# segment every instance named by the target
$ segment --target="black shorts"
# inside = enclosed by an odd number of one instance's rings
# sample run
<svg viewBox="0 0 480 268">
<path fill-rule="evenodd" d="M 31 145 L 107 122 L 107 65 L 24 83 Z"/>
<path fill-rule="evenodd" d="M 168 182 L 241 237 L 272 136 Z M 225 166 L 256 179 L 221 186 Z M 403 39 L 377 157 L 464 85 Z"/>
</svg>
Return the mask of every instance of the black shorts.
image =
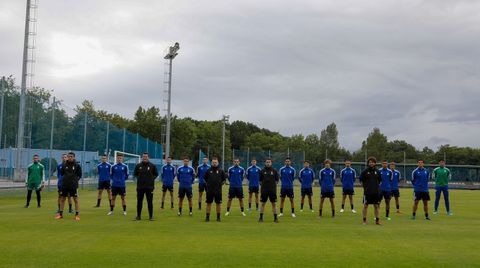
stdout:
<svg viewBox="0 0 480 268">
<path fill-rule="evenodd" d="M 99 181 L 98 184 L 98 188 L 96 189 L 101 190 L 107 190 L 111 189 L 111 186 L 110 181 Z"/>
<path fill-rule="evenodd" d="M 193 196 L 192 189 L 190 188 L 186 188 L 180 187 L 178 193 L 178 198 L 184 198 L 185 196 L 189 199 L 191 199 Z"/>
<path fill-rule="evenodd" d="M 222 202 L 222 193 L 220 192 L 208 192 L 207 190 L 206 197 L 206 203 L 209 204 L 213 203 L 215 201 L 216 204 L 221 204 Z"/>
<path fill-rule="evenodd" d="M 430 201 L 430 197 L 429 192 L 414 192 L 414 201 L 419 201 L 421 200 L 426 201 Z"/>
<path fill-rule="evenodd" d="M 307 196 L 311 196 L 313 195 L 313 191 L 312 188 L 302 188 L 301 191 L 301 196 L 303 197 Z"/>
<path fill-rule="evenodd" d="M 285 188 L 281 188 L 281 190 L 280 197 L 283 198 L 287 197 L 290 198 L 294 198 L 294 192 L 292 187 L 291 189 Z"/>
<path fill-rule="evenodd" d="M 230 187 L 229 189 L 228 198 L 231 199 L 236 198 L 243 199 L 244 197 L 243 192 L 243 188 L 241 187 Z"/>
<path fill-rule="evenodd" d="M 201 194 L 202 193 L 206 191 L 206 183 L 200 183 L 198 186 L 198 190 Z"/>
<path fill-rule="evenodd" d="M 353 195 L 355 194 L 354 189 L 343 189 L 343 195 Z"/>
<path fill-rule="evenodd" d="M 380 202 L 382 199 L 389 200 L 391 199 L 391 191 L 381 191 L 380 194 Z"/>
<path fill-rule="evenodd" d="M 261 199 L 260 197 L 262 203 L 266 203 L 268 199 L 269 200 L 273 203 L 277 202 L 277 196 L 276 192 L 261 192 Z"/>
<path fill-rule="evenodd" d="M 398 197 L 396 198 L 400 197 L 400 194 L 399 189 L 394 189 L 396 190 L 392 190 L 391 193 L 391 195 L 394 197 Z"/>
<path fill-rule="evenodd" d="M 258 195 L 259 191 L 259 186 L 249 186 L 249 193 L 257 193 Z"/>
<path fill-rule="evenodd" d="M 363 203 L 366 205 L 370 205 L 370 204 L 374 205 L 378 205 L 380 202 L 380 194 L 366 194 L 368 195 L 364 195 Z"/>
<path fill-rule="evenodd" d="M 169 192 L 173 192 L 174 191 L 173 186 L 174 185 L 169 186 L 165 185 L 162 185 L 162 192 L 166 192 L 168 190 Z"/>
<path fill-rule="evenodd" d="M 118 195 L 122 196 L 126 196 L 126 188 L 124 187 L 112 187 L 112 196 L 116 196 Z"/>
<path fill-rule="evenodd" d="M 61 196 L 64 197 L 76 197 L 78 196 L 77 189 L 78 188 L 62 188 L 61 191 Z"/>
<path fill-rule="evenodd" d="M 321 198 L 333 198 L 335 197 L 335 193 L 331 191 L 327 192 L 321 192 Z"/>
</svg>

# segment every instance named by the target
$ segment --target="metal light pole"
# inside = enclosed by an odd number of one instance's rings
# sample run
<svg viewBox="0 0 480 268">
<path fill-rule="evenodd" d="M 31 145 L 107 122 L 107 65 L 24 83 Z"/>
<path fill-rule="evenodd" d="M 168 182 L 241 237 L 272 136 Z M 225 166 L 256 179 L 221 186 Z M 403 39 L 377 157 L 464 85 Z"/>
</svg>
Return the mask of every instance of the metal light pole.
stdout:
<svg viewBox="0 0 480 268">
<path fill-rule="evenodd" d="M 6 88 L 6 84 L 5 77 L 2 77 L 0 81 L 0 95 L 1 93 L 0 99 L 1 97 L 0 104 L 0 148 L 2 148 L 2 144 L 3 122 L 4 102 L 4 97 Z"/>
<path fill-rule="evenodd" d="M 225 135 L 226 129 L 225 131 L 226 125 L 226 124 L 228 121 L 230 116 L 228 115 L 223 115 L 222 118 L 223 125 L 222 134 L 222 168 L 224 171 L 225 167 Z"/>
<path fill-rule="evenodd" d="M 179 43 L 177 42 L 173 46 L 169 47 L 168 53 L 165 55 L 164 59 L 170 60 L 169 61 L 168 86 L 167 115 L 166 119 L 167 119 L 166 129 L 165 154 L 165 159 L 170 156 L 170 145 L 171 123 L 171 95 L 172 73 L 172 64 L 173 60 L 178 54 L 179 47 Z"/>
<path fill-rule="evenodd" d="M 50 187 L 50 179 L 51 165 L 52 159 L 53 141 L 54 131 L 55 113 L 56 103 L 56 99 L 54 96 L 51 108 L 52 110 L 51 124 L 50 143 L 49 151 L 48 176 L 48 187 Z"/>
</svg>

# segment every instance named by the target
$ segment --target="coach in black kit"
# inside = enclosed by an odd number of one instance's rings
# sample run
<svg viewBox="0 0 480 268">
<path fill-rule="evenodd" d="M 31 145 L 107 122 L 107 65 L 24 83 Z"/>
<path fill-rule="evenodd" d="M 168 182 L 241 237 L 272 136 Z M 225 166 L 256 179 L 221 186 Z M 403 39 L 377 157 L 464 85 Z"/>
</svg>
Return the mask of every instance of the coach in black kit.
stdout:
<svg viewBox="0 0 480 268">
<path fill-rule="evenodd" d="M 213 157 L 212 160 L 212 166 L 208 169 L 204 175 L 204 179 L 206 183 L 206 201 L 207 205 L 206 212 L 206 217 L 205 221 L 208 222 L 210 219 L 211 206 L 214 200 L 216 204 L 217 221 L 219 222 L 221 221 L 220 217 L 222 198 L 222 186 L 226 180 L 226 176 L 224 171 L 219 168 L 218 158 Z"/>
<path fill-rule="evenodd" d="M 380 184 L 382 180 L 380 173 L 376 167 L 376 159 L 373 157 L 369 157 L 367 161 L 368 167 L 360 174 L 359 179 L 364 189 L 364 196 L 363 219 L 363 224 L 366 225 L 367 223 L 367 213 L 368 205 L 373 205 L 374 207 L 375 220 L 377 225 L 380 225 L 379 218 L 380 191 Z"/>
<path fill-rule="evenodd" d="M 265 161 L 265 167 L 261 170 L 259 179 L 261 186 L 261 208 L 259 222 L 263 222 L 263 216 L 267 200 L 271 200 L 270 201 L 272 205 L 272 209 L 274 216 L 274 222 L 278 224 L 277 210 L 276 212 L 277 190 L 277 185 L 279 180 L 279 176 L 277 171 L 272 166 L 272 160 L 268 158 Z"/>
<path fill-rule="evenodd" d="M 136 165 L 134 172 L 134 175 L 137 179 L 137 216 L 135 220 L 141 220 L 141 215 L 143 204 L 143 199 L 145 195 L 147 202 L 149 215 L 149 220 L 153 221 L 153 199 L 154 183 L 159 174 L 156 166 L 149 161 L 149 153 L 143 153 L 142 162 Z"/>
</svg>

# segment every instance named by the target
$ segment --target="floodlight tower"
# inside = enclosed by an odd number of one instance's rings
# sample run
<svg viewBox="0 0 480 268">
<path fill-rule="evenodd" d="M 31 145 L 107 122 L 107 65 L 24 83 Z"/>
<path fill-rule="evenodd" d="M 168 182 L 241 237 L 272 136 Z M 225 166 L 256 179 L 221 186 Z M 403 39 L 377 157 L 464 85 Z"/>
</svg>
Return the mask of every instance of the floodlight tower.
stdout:
<svg viewBox="0 0 480 268">
<path fill-rule="evenodd" d="M 166 127 L 165 148 L 165 159 L 170 156 L 170 145 L 171 123 L 171 95 L 172 73 L 172 63 L 174 58 L 178 55 L 178 51 L 180 48 L 178 41 L 173 46 L 169 47 L 168 52 L 165 56 L 164 59 L 168 60 L 169 64 L 168 79 L 168 84 L 167 101 L 166 99 L 167 105 Z"/>
<path fill-rule="evenodd" d="M 225 140 L 226 124 L 228 123 L 230 116 L 228 115 L 223 115 L 222 118 L 223 125 L 222 130 L 222 169 L 225 170 Z"/>
<path fill-rule="evenodd" d="M 35 38 L 36 34 L 37 13 L 38 5 L 37 0 L 27 0 L 26 5 L 26 13 L 24 37 L 23 56 L 22 67 L 21 88 L 17 136 L 15 170 L 17 179 L 21 179 L 23 177 L 21 173 L 22 169 L 21 165 L 23 148 L 27 148 L 31 146 L 31 103 L 27 104 L 27 97 L 28 90 L 33 88 L 34 82 L 33 78 L 35 71 L 35 50 L 36 42 Z M 26 118 L 26 112 L 27 114 L 27 121 Z"/>
</svg>

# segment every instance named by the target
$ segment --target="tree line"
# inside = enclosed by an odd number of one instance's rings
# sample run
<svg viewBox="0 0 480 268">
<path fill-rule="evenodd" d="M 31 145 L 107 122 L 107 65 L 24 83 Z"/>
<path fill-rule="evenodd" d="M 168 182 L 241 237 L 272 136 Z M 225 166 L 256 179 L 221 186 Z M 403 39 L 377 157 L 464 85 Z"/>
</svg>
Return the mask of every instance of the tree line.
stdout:
<svg viewBox="0 0 480 268">
<path fill-rule="evenodd" d="M 407 163 L 414 163 L 421 158 L 427 163 L 435 163 L 446 156 L 449 164 L 480 165 L 480 148 L 459 147 L 446 144 L 434 149 L 427 147 L 419 149 L 404 140 L 390 140 L 378 128 L 374 128 L 362 142 L 359 150 L 350 151 L 341 146 L 338 140 L 338 130 L 334 121 L 318 132 L 307 135 L 297 134 L 288 137 L 248 122 L 237 120 L 226 124 L 226 160 L 231 160 L 233 150 L 285 152 L 289 150 L 292 152 L 305 151 L 305 158 L 314 163 L 320 163 L 327 157 L 334 161 L 349 160 L 363 162 L 366 155 L 398 162 L 404 162 L 404 154 Z M 139 107 L 131 119 L 95 107 L 93 101 L 85 100 L 74 108 L 74 115 L 69 115 L 61 105 L 52 106 L 50 102 L 52 97 L 51 91 L 38 87 L 28 91 L 32 109 L 32 148 L 49 149 L 50 139 L 50 124 L 52 108 L 55 112 L 55 136 L 53 148 L 60 149 L 81 149 L 83 141 L 83 134 L 77 127 L 83 125 L 84 113 L 89 113 L 89 138 L 87 150 L 105 147 L 105 138 L 100 134 L 105 132 L 105 122 L 109 122 L 118 129 L 126 129 L 158 143 L 162 142 L 166 120 L 159 107 Z M 176 160 L 187 155 L 197 161 L 199 149 L 212 155 L 221 156 L 222 148 L 222 128 L 224 123 L 220 120 L 214 121 L 196 120 L 189 117 L 183 118 L 173 115 L 171 122 L 171 154 Z M 15 147 L 16 141 L 20 90 L 12 76 L 6 78 L 4 114 L 1 147 Z M 113 137 L 111 142 L 116 142 Z"/>
</svg>

